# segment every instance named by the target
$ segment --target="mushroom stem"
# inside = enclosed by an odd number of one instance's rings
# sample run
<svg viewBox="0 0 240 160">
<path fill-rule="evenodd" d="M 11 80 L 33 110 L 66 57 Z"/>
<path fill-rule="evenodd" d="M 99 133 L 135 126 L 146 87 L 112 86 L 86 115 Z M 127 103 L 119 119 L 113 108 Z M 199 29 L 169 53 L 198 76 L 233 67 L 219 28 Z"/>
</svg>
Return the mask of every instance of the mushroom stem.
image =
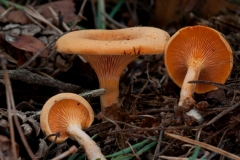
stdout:
<svg viewBox="0 0 240 160">
<path fill-rule="evenodd" d="M 101 99 L 101 110 L 106 112 L 106 108 L 111 106 L 119 102 L 118 96 L 119 98 L 119 81 L 122 73 L 126 66 L 134 60 L 140 55 L 137 54 L 135 55 L 111 55 L 113 56 L 106 55 L 96 56 L 98 55 L 93 55 L 87 56 L 89 55 L 83 55 L 83 56 L 90 64 L 95 71 L 99 80 L 100 88 L 102 88 L 106 89 L 106 93 L 100 97 Z"/>
<path fill-rule="evenodd" d="M 101 104 L 101 109 L 102 111 L 106 111 L 106 108 L 112 106 L 113 104 L 117 104 L 119 101 L 119 79 L 101 79 L 99 78 L 100 89 L 101 88 L 105 88 L 107 92 L 104 94 L 100 96 Z"/>
<path fill-rule="evenodd" d="M 106 160 L 106 159 L 103 154 L 102 154 L 100 149 L 94 141 L 83 131 L 82 130 L 80 125 L 72 125 L 70 124 L 67 128 L 67 132 L 70 136 L 72 138 L 76 140 L 84 149 L 89 160 L 95 160 L 97 159 Z"/>
<path fill-rule="evenodd" d="M 198 80 L 201 68 L 202 67 L 194 65 L 190 65 L 188 68 L 187 73 L 184 79 L 181 90 L 180 95 L 180 99 L 178 105 L 182 107 L 182 109 L 187 110 L 189 110 L 195 104 L 195 100 L 192 97 L 192 96 L 195 91 L 196 84 L 192 83 L 187 83 L 190 81 L 194 80 Z"/>
</svg>

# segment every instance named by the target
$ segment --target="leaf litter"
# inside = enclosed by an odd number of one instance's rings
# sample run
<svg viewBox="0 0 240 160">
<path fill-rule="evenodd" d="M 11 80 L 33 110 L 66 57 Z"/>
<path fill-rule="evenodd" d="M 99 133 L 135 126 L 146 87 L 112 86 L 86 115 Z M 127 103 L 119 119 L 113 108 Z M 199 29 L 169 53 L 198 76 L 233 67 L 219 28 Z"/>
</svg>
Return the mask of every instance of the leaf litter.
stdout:
<svg viewBox="0 0 240 160">
<path fill-rule="evenodd" d="M 212 27 L 223 33 L 234 50 L 234 66 L 231 74 L 226 84 L 218 84 L 211 82 L 196 81 L 191 83 L 204 83 L 216 86 L 220 89 L 201 95 L 195 94 L 194 98 L 198 102 L 197 107 L 205 119 L 203 124 L 197 124 L 190 118 L 188 125 L 174 116 L 174 107 L 178 103 L 180 89 L 170 80 L 165 69 L 163 56 L 141 56 L 129 65 L 122 75 L 120 83 L 120 97 L 121 107 L 115 106 L 110 107 L 105 115 L 100 112 L 99 95 L 86 97 L 96 113 L 94 125 L 84 130 L 91 136 L 98 135 L 94 139 L 101 149 L 104 155 L 111 155 L 127 148 L 131 150 L 128 154 L 118 155 L 123 158 L 136 159 L 161 159 L 187 158 L 194 154 L 194 147 L 203 145 L 198 152 L 198 159 L 203 156 L 207 159 L 219 159 L 225 156 L 233 155 L 240 156 L 240 132 L 239 127 L 240 117 L 238 65 L 239 57 L 239 14 L 237 1 L 223 0 L 219 1 L 209 0 L 197 1 L 181 0 L 181 3 L 173 0 L 159 0 L 154 3 L 146 1 L 132 1 L 126 0 L 118 10 L 113 17 L 107 18 L 103 23 L 109 28 L 130 27 L 136 25 L 147 25 L 161 28 L 172 34 L 184 26 L 201 24 Z M 5 1 L 8 6 L 1 2 L 0 17 L 1 24 L 0 29 L 0 41 L 1 61 L 6 59 L 7 63 L 1 63 L 1 67 L 6 66 L 7 70 L 2 69 L 0 76 L 1 85 L 0 134 L 0 159 L 11 159 L 15 154 L 12 146 L 16 146 L 16 156 L 25 159 L 33 159 L 29 153 L 29 148 L 36 159 L 45 159 L 74 156 L 79 159 L 84 154 L 83 150 L 77 143 L 70 139 L 59 145 L 49 141 L 40 129 L 39 122 L 39 115 L 42 107 L 46 100 L 57 93 L 64 92 L 84 93 L 98 88 L 98 82 L 97 77 L 91 67 L 77 56 L 61 54 L 56 52 L 54 47 L 56 39 L 65 33 L 71 30 L 96 28 L 97 10 L 97 1 L 59 1 L 49 2 L 41 0 L 35 3 L 31 1 L 18 4 L 13 1 Z M 5 85 L 10 86 L 6 80 L 6 72 L 11 79 L 12 93 L 16 106 L 16 111 L 7 109 L 8 101 L 5 97 L 9 95 L 5 90 Z M 12 118 L 16 115 L 20 125 L 14 121 L 15 142 L 11 140 L 9 112 Z M 105 3 L 108 14 L 116 6 L 116 2 L 106 0 Z M 22 130 L 27 143 L 27 147 L 17 129 L 20 126 Z M 147 139 L 145 146 L 134 147 L 139 144 Z M 217 146 L 218 151 L 214 150 Z"/>
</svg>

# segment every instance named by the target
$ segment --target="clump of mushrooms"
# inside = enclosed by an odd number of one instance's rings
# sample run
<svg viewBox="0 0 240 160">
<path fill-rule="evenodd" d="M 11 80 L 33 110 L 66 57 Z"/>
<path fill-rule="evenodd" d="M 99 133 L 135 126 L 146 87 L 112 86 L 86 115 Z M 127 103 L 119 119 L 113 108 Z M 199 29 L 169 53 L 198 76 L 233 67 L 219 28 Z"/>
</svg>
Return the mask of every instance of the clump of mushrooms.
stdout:
<svg viewBox="0 0 240 160">
<path fill-rule="evenodd" d="M 64 141 L 69 137 L 77 141 L 84 149 L 89 160 L 94 160 L 98 159 L 105 160 L 105 158 L 101 152 L 100 148 L 97 145 L 82 129 L 90 126 L 94 120 L 94 113 L 89 103 L 82 97 L 76 94 L 70 93 L 61 93 L 51 97 L 44 105 L 40 117 L 40 121 L 41 129 L 48 135 L 59 132 L 60 136 L 56 139 L 56 143 L 60 143 Z M 54 141 L 55 136 L 49 136 L 49 141 Z"/>
<path fill-rule="evenodd" d="M 104 112 L 106 108 L 118 103 L 119 91 L 119 80 L 122 73 L 126 66 L 140 55 L 151 54 L 161 54 L 164 50 L 166 44 L 169 38 L 169 34 L 166 32 L 160 29 L 152 27 L 133 27 L 131 28 L 122 29 L 114 30 L 83 30 L 71 32 L 64 35 L 57 40 L 56 45 L 56 50 L 61 53 L 72 54 L 78 54 L 88 61 L 95 71 L 97 75 L 99 80 L 100 88 L 105 88 L 107 92 L 101 96 L 101 107 Z"/>
<path fill-rule="evenodd" d="M 231 71 L 233 63 L 232 50 L 229 44 L 224 38 L 221 33 L 209 27 L 203 26 L 197 25 L 199 26 L 194 26 L 182 28 L 171 37 L 166 46 L 165 51 L 165 65 L 167 69 L 169 75 L 172 80 L 180 87 L 181 87 L 180 98 L 178 105 L 182 110 L 187 111 L 193 108 L 196 103 L 192 96 L 194 92 L 199 93 L 205 93 L 210 91 L 216 89 L 216 87 L 212 85 L 200 84 L 188 83 L 189 81 L 198 80 L 202 80 L 214 82 L 219 83 L 225 83 Z M 190 111 L 189 114 L 195 113 Z M 199 121 L 201 118 L 198 117 Z"/>
</svg>

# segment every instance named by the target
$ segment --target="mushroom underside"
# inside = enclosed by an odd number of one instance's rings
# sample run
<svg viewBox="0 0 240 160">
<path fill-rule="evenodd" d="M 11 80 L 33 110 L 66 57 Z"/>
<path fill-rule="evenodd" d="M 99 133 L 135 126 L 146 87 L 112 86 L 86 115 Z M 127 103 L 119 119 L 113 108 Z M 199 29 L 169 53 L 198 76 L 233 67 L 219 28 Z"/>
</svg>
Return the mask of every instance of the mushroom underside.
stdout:
<svg viewBox="0 0 240 160">
<path fill-rule="evenodd" d="M 100 88 L 105 88 L 107 92 L 103 95 L 101 97 L 101 103 L 102 111 L 103 111 L 108 107 L 112 106 L 114 104 L 118 103 L 119 93 L 119 80 L 123 71 L 129 63 L 130 63 L 138 57 L 138 55 L 83 55 L 83 56 L 90 64 L 94 70 L 98 77 L 99 81 Z"/>
<path fill-rule="evenodd" d="M 88 118 L 90 117 L 88 112 L 86 108 L 79 102 L 75 100 L 69 99 L 62 99 L 64 100 L 57 101 L 51 108 L 49 112 L 48 119 L 48 121 L 49 127 L 52 133 L 60 132 L 61 135 L 60 135 L 59 139 L 67 139 L 69 136 L 67 132 L 66 133 L 67 127 L 71 124 L 76 124 L 82 127 L 81 128 L 81 129 L 87 127 L 91 124 L 91 120 Z"/>
</svg>

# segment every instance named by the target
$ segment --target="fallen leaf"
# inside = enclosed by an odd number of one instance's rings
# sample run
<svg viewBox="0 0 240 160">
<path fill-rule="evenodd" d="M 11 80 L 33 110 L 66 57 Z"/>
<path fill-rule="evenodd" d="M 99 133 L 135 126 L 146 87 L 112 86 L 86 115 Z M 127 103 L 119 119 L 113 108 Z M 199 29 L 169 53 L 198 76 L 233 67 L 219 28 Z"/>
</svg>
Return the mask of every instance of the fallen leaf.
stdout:
<svg viewBox="0 0 240 160">
<path fill-rule="evenodd" d="M 5 36 L 5 40 L 12 45 L 17 48 L 21 50 L 23 50 L 29 52 L 33 52 L 31 53 L 35 54 L 40 51 L 40 50 L 44 48 L 45 45 L 39 40 L 36 38 L 32 36 L 27 35 L 15 36 L 11 36 L 7 34 Z M 39 56 L 40 57 L 47 57 L 49 53 L 49 49 L 45 49 Z"/>
<path fill-rule="evenodd" d="M 63 1 L 58 1 L 52 2 L 36 7 L 38 12 L 46 18 L 52 18 L 53 16 L 49 9 L 50 6 L 56 13 L 61 13 L 61 14 L 63 17 L 63 21 L 67 23 L 69 22 L 73 22 L 74 21 L 76 17 L 74 4 L 72 0 L 61 0 Z"/>
<path fill-rule="evenodd" d="M 45 155 L 48 149 L 47 143 L 42 139 L 39 139 L 39 141 L 40 141 L 38 150 L 35 154 L 36 158 L 39 159 Z"/>
<path fill-rule="evenodd" d="M 29 124 L 25 123 L 24 122 L 21 126 L 22 129 L 25 136 L 30 136 L 31 135 L 33 130 L 31 126 Z"/>
<path fill-rule="evenodd" d="M 17 68 L 21 66 L 28 61 L 28 59 L 25 54 L 24 56 L 24 53 L 21 53 L 24 51 L 20 50 L 16 50 L 15 53 L 17 56 Z"/>
<path fill-rule="evenodd" d="M 41 129 L 40 128 L 40 124 L 34 119 L 30 117 L 27 119 L 29 123 L 30 123 L 34 130 L 36 134 L 37 137 L 40 133 Z"/>
<path fill-rule="evenodd" d="M 226 96 L 224 90 L 220 89 L 216 89 L 218 90 L 213 90 L 208 93 L 207 94 L 205 98 L 207 100 L 211 101 L 212 103 L 215 102 L 217 104 L 226 104 L 227 101 Z"/>
<path fill-rule="evenodd" d="M 26 24 L 31 22 L 31 20 L 26 16 L 24 11 L 20 10 L 13 10 L 11 11 L 2 18 L 1 17 L 0 22 L 2 22 L 7 23 L 5 22 L 15 23 Z M 0 15 L 2 15 L 6 10 L 7 9 L 1 8 L 0 9 Z"/>
<path fill-rule="evenodd" d="M 46 19 L 52 18 L 53 16 L 49 9 L 50 6 L 56 13 L 61 13 L 61 14 L 63 17 L 63 21 L 67 23 L 70 22 L 74 21 L 76 17 L 74 4 L 72 0 L 61 0 L 63 1 L 59 1 L 47 3 L 39 6 L 33 7 L 36 8 L 39 13 L 43 15 Z M 25 11 L 21 10 L 10 10 L 2 19 L 1 17 L 0 22 L 5 22 L 3 23 L 9 22 L 14 23 L 27 24 L 31 23 L 31 20 L 26 16 Z M 2 8 L 0 8 L 0 15 L 2 15 L 5 11 L 6 13 L 6 9 Z"/>
</svg>

